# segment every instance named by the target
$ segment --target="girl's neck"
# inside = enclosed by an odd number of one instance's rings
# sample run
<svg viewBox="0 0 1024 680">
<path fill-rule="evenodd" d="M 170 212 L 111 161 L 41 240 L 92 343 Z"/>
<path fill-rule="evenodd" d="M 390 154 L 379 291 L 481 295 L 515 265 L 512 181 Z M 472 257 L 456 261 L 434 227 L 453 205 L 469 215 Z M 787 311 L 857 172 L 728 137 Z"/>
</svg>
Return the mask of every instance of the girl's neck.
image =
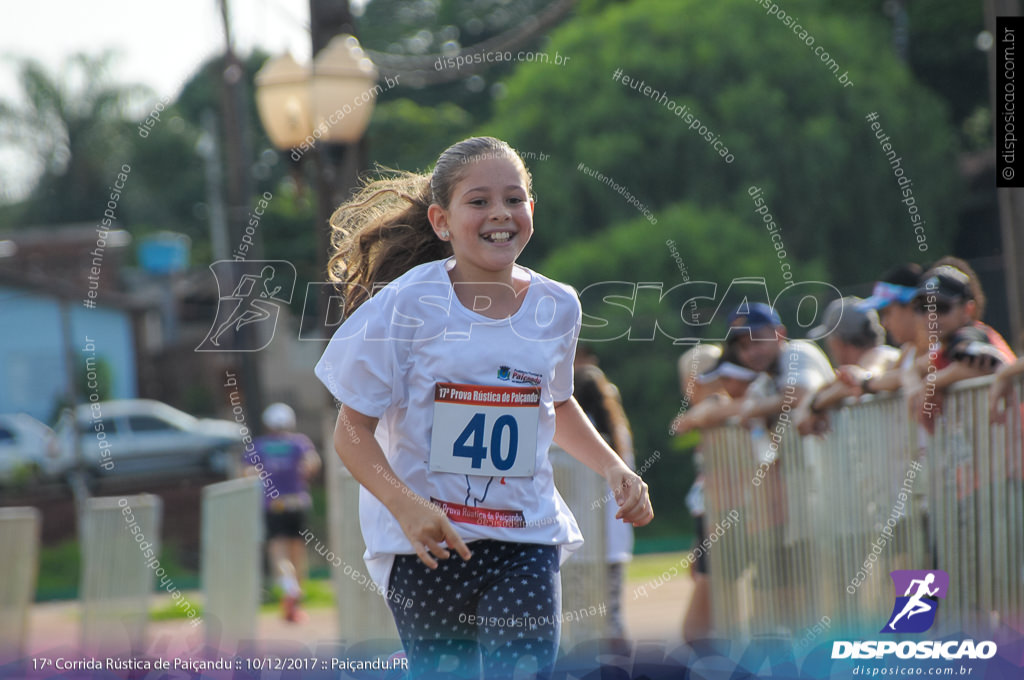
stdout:
<svg viewBox="0 0 1024 680">
<path fill-rule="evenodd" d="M 447 272 L 459 301 L 464 307 L 487 317 L 497 319 L 509 317 L 517 312 L 523 301 L 530 282 L 529 273 L 513 265 L 508 268 L 497 272 L 487 271 L 461 264 L 456 261 L 454 266 L 449 268 Z"/>
</svg>

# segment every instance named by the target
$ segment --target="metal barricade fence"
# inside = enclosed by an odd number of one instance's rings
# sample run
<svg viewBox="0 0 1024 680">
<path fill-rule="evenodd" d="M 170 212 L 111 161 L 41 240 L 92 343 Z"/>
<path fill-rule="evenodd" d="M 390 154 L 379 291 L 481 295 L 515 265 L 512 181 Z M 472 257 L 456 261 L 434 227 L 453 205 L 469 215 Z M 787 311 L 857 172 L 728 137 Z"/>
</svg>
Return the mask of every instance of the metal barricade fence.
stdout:
<svg viewBox="0 0 1024 680">
<path fill-rule="evenodd" d="M 261 552 L 264 530 L 263 507 L 263 488 L 257 477 L 245 477 L 205 486 L 202 490 L 201 543 L 201 575 L 204 609 L 203 614 L 205 638 L 208 645 L 225 650 L 234 650 L 240 640 L 255 639 L 259 614 L 262 568 Z"/>
<path fill-rule="evenodd" d="M 19 658 L 23 655 L 28 634 L 29 614 L 35 593 L 37 576 L 41 523 L 41 513 L 34 507 L 0 508 L 0 561 L 0 665 Z"/>
<path fill-rule="evenodd" d="M 152 549 L 154 557 L 160 554 L 161 499 L 155 495 L 143 494 L 125 497 L 101 497 L 88 499 L 82 516 L 80 545 L 82 554 L 80 598 L 82 605 L 82 647 L 85 652 L 97 654 L 140 653 L 144 648 L 149 605 L 159 564 L 145 557 L 144 549 Z"/>
<path fill-rule="evenodd" d="M 881 629 L 894 605 L 891 570 L 940 568 L 950 573 L 949 595 L 940 605 L 941 631 L 981 630 L 1001 623 L 1020 626 L 1024 604 L 1024 487 L 1020 407 L 1010 409 L 1007 425 L 989 425 L 988 378 L 958 384 L 947 391 L 931 438 L 924 432 L 900 395 L 879 396 L 830 412 L 831 431 L 823 438 L 801 438 L 790 423 L 777 423 L 768 433 L 754 433 L 734 425 L 708 431 L 704 443 L 708 532 L 735 510 L 740 518 L 708 552 L 715 628 L 721 633 L 739 637 L 782 632 L 798 638 L 825 620 L 834 634 Z M 1023 389 L 1019 380 L 1014 388 L 1018 397 Z"/>
<path fill-rule="evenodd" d="M 989 379 L 976 379 L 958 385 L 945 395 L 932 444 L 933 467 L 930 510 L 936 567 L 949 572 L 949 590 L 938 625 L 941 633 L 993 629 L 1002 624 L 1024 630 L 1024 477 L 1022 473 L 1021 381 L 1017 381 L 1005 424 L 989 424 Z"/>
</svg>

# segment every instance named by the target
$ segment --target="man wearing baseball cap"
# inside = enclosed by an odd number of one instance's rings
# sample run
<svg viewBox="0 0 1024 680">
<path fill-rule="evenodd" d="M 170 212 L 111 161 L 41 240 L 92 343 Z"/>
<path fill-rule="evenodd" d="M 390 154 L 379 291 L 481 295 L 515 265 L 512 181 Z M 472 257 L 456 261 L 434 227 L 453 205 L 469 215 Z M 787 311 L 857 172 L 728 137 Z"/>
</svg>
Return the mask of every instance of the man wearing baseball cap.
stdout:
<svg viewBox="0 0 1024 680">
<path fill-rule="evenodd" d="M 777 313 L 768 304 L 743 302 L 728 318 L 729 330 L 726 342 L 728 348 L 734 352 L 738 363 L 745 368 L 764 374 L 751 388 L 743 410 L 744 418 L 774 418 L 784 413 L 786 421 L 791 409 L 796 407 L 800 400 L 813 393 L 833 378 L 834 372 L 827 358 L 812 341 L 786 339 L 786 330 Z"/>
<path fill-rule="evenodd" d="M 803 495 L 804 483 L 789 483 L 795 479 L 811 479 L 817 471 L 796 460 L 785 477 L 776 462 L 783 440 L 792 428 L 801 401 L 808 398 L 835 376 L 826 356 L 814 343 L 806 340 L 787 340 L 785 327 L 776 312 L 766 304 L 745 302 L 731 313 L 725 351 L 733 352 L 739 365 L 761 374 L 747 390 L 740 414 L 750 431 L 754 454 L 760 464 L 758 470 L 762 510 L 753 526 L 767 538 L 752 557 L 758 577 L 753 584 L 756 590 L 774 590 L 787 600 L 799 603 L 808 595 L 796 578 L 799 557 L 809 544 L 809 523 L 790 521 L 789 508 L 813 507 L 817 499 Z M 773 569 L 778 570 L 779 578 L 773 581 L 764 577 Z"/>
<path fill-rule="evenodd" d="M 850 387 L 855 396 L 879 392 L 895 391 L 903 387 L 906 371 L 912 370 L 915 357 L 927 351 L 926 338 L 920 335 L 920 324 L 916 314 L 914 300 L 921 280 L 922 268 L 914 262 L 892 268 L 876 283 L 871 296 L 857 305 L 859 310 L 876 310 L 881 324 L 892 343 L 899 347 L 900 355 L 896 365 L 884 371 L 868 371 L 854 365 L 842 366 L 838 372 L 839 378 Z"/>
<path fill-rule="evenodd" d="M 886 330 L 894 344 L 901 346 L 915 340 L 917 331 L 913 301 L 917 293 L 921 278 L 922 270 L 921 266 L 915 263 L 909 263 L 889 269 L 875 284 L 871 296 L 859 303 L 858 307 L 863 310 L 872 309 L 877 312 L 882 327 Z"/>
<path fill-rule="evenodd" d="M 807 336 L 811 339 L 823 341 L 828 353 L 837 369 L 837 377 L 802 403 L 796 421 L 801 434 L 823 433 L 827 428 L 828 422 L 822 411 L 837 404 L 847 397 L 859 396 L 862 390 L 843 379 L 843 373 L 859 373 L 862 380 L 869 376 L 884 373 L 896 365 L 900 356 L 899 350 L 884 343 L 885 333 L 879 322 L 877 313 L 860 298 L 851 296 L 834 300 L 826 309 L 822 324 L 812 329 Z"/>
<path fill-rule="evenodd" d="M 933 268 L 926 272 L 915 296 L 915 308 L 928 334 L 929 362 L 925 365 L 927 372 L 936 374 L 933 381 L 937 389 L 941 389 L 957 381 L 992 373 L 1001 365 L 1015 361 L 1016 357 L 1000 334 L 980 320 L 984 307 L 984 296 L 976 276 L 963 261 L 956 258 L 944 258 Z"/>
<path fill-rule="evenodd" d="M 919 421 L 929 432 L 934 427 L 933 416 L 941 410 L 943 390 L 956 382 L 992 373 L 1001 366 L 1015 361 L 1015 356 L 1005 341 L 996 331 L 979 320 L 984 312 L 985 298 L 977 277 L 965 261 L 954 257 L 943 257 L 924 275 L 914 300 L 919 324 L 927 339 L 927 352 L 915 361 L 917 383 L 904 392 L 919 414 Z"/>
</svg>

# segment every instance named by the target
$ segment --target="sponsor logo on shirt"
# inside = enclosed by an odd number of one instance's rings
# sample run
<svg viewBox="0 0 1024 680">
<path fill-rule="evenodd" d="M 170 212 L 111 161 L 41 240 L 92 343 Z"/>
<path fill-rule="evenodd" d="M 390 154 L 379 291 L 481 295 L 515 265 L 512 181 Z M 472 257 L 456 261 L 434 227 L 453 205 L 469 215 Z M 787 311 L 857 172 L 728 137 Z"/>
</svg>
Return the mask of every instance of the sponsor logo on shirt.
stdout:
<svg viewBox="0 0 1024 680">
<path fill-rule="evenodd" d="M 537 386 L 541 385 L 542 374 L 517 369 L 504 365 L 498 367 L 497 378 L 504 381 L 521 384 L 527 384 Z"/>
</svg>

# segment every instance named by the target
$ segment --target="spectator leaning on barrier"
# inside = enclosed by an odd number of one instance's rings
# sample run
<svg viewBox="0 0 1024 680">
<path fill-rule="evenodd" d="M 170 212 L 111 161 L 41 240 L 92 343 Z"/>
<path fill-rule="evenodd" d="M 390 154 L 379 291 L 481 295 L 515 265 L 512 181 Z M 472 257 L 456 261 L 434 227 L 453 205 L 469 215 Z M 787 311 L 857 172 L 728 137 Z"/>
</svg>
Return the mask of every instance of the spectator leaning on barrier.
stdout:
<svg viewBox="0 0 1024 680">
<path fill-rule="evenodd" d="M 884 373 L 898 363 L 900 351 L 884 343 L 884 331 L 874 310 L 858 307 L 864 301 L 858 297 L 845 297 L 833 301 L 826 309 L 822 324 L 810 330 L 808 337 L 815 340 L 823 340 L 833 364 L 838 367 L 836 378 L 815 392 L 810 398 L 803 400 L 795 420 L 801 435 L 822 434 L 828 429 L 828 420 L 824 410 L 838 405 L 844 398 L 859 396 L 861 390 L 839 376 L 844 372 L 853 376 L 858 385 L 874 375 Z"/>
<path fill-rule="evenodd" d="M 717 345 L 701 344 L 682 355 L 678 367 L 684 401 L 687 407 L 685 412 L 677 415 L 670 426 L 671 433 L 679 435 L 694 429 L 709 429 L 723 424 L 731 417 L 740 415 L 743 399 L 750 384 L 758 377 L 758 373 L 740 365 L 734 347 L 721 348 Z"/>
<path fill-rule="evenodd" d="M 875 284 L 871 296 L 859 303 L 861 309 L 872 309 L 876 311 L 881 324 L 888 334 L 890 341 L 901 347 L 914 341 L 916 337 L 916 326 L 913 301 L 921 280 L 922 267 L 915 263 L 909 263 L 892 268 Z"/>
<path fill-rule="evenodd" d="M 740 365 L 753 371 L 764 374 L 751 386 L 741 410 L 741 415 L 747 423 L 757 419 L 774 420 L 779 414 L 787 414 L 834 377 L 834 372 L 827 358 L 814 343 L 806 340 L 787 340 L 785 327 L 776 313 L 769 305 L 762 303 L 744 303 L 730 315 L 726 351 L 733 351 Z"/>
<path fill-rule="evenodd" d="M 858 305 L 861 309 L 877 311 L 881 325 L 886 331 L 891 341 L 900 347 L 900 356 L 897 365 L 888 370 L 873 373 L 839 370 L 839 377 L 853 389 L 855 394 L 896 391 L 904 385 L 904 376 L 913 370 L 913 363 L 918 353 L 927 351 L 927 337 L 921 334 L 918 320 L 914 308 L 914 302 L 923 269 L 916 263 L 909 263 L 891 269 L 876 283 L 871 296 Z"/>
<path fill-rule="evenodd" d="M 916 309 L 929 335 L 929 352 L 917 360 L 918 372 L 925 388 L 910 396 L 921 406 L 922 422 L 930 421 L 935 410 L 941 406 L 941 399 L 933 399 L 935 389 L 940 391 L 959 381 L 993 373 L 1002 365 L 1015 361 L 1016 357 L 1003 338 L 993 329 L 980 321 L 984 311 L 985 297 L 976 275 L 964 261 L 946 256 L 926 273 L 915 297 Z"/>
<path fill-rule="evenodd" d="M 1024 357 L 1011 364 L 1006 364 L 998 370 L 990 387 L 989 393 L 990 407 L 990 422 L 1006 423 L 1007 411 L 1021 407 L 1012 388 L 1012 379 L 1024 373 Z"/>
<path fill-rule="evenodd" d="M 681 434 L 693 429 L 704 429 L 718 426 L 730 417 L 738 414 L 745 391 L 758 374 L 738 365 L 734 356 L 715 344 L 700 344 L 683 353 L 678 362 L 680 387 L 686 412 L 677 416 L 669 427 L 672 434 Z M 683 622 L 683 639 L 688 642 L 706 638 L 711 631 L 711 593 L 706 554 L 701 550 L 691 571 L 694 587 Z M 706 537 L 703 456 L 699 444 L 694 451 L 696 478 L 686 497 L 686 504 L 695 522 L 695 547 L 701 546 Z"/>
<path fill-rule="evenodd" d="M 779 455 L 792 424 L 798 406 L 834 377 L 834 372 L 823 352 L 811 341 L 786 339 L 786 330 L 777 314 L 768 305 L 761 303 L 744 303 L 730 315 L 727 348 L 735 351 L 741 366 L 762 373 L 748 389 L 740 414 L 751 433 L 751 440 L 758 467 L 752 482 L 757 488 L 759 510 L 747 524 L 748 533 L 759 534 L 765 538 L 752 556 L 757 575 L 753 588 L 762 593 L 773 591 L 793 606 L 783 615 L 783 626 L 795 630 L 795 613 L 804 605 L 807 594 L 796 577 L 797 564 L 808 547 L 810 524 L 806 519 L 789 515 L 789 508 L 806 506 L 805 499 L 799 498 L 816 473 L 798 460 L 791 461 L 787 474 L 783 476 Z"/>
</svg>

